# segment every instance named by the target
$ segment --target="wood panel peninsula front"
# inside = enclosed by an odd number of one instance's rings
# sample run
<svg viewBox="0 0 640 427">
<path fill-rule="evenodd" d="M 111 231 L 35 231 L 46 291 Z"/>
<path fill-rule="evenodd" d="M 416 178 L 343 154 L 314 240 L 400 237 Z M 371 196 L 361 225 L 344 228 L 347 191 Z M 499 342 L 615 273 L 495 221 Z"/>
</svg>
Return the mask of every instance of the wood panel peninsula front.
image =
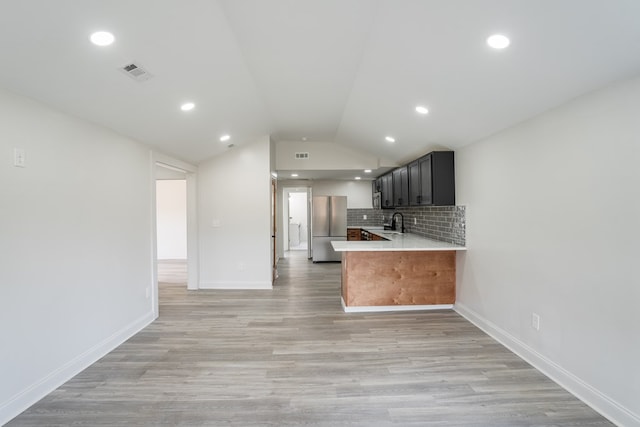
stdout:
<svg viewBox="0 0 640 427">
<path fill-rule="evenodd" d="M 365 241 L 333 241 L 332 245 L 335 250 L 342 253 L 342 275 L 341 284 L 343 309 L 348 312 L 439 309 L 452 308 L 455 301 L 456 275 L 456 252 L 466 250 L 464 246 L 457 245 L 425 238 L 411 233 L 401 233 L 371 227 L 364 229 L 387 240 Z"/>
</svg>

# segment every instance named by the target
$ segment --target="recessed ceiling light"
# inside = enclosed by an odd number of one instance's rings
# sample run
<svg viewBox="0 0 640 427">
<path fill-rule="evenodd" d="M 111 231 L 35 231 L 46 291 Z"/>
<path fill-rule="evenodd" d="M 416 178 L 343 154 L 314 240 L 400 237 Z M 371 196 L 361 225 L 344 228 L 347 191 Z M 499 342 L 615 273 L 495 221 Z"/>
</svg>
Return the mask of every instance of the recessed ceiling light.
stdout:
<svg viewBox="0 0 640 427">
<path fill-rule="evenodd" d="M 192 102 L 188 102 L 183 104 L 182 104 L 180 108 L 183 111 L 190 111 L 194 109 L 195 108 L 195 104 Z"/>
<path fill-rule="evenodd" d="M 503 35 L 499 34 L 495 34 L 487 38 L 487 44 L 491 47 L 495 49 L 503 49 L 509 46 L 510 42 L 509 38 Z"/>
<path fill-rule="evenodd" d="M 419 113 L 424 115 L 428 114 L 429 110 L 426 107 L 422 106 L 418 105 L 420 106 L 416 106 L 415 111 Z"/>
<path fill-rule="evenodd" d="M 356 176 L 355 179 L 356 180 L 361 180 L 361 177 L 360 176 Z"/>
<path fill-rule="evenodd" d="M 364 173 L 370 173 L 373 171 L 370 169 L 366 169 L 365 168 Z"/>
<path fill-rule="evenodd" d="M 291 177 L 298 177 L 298 174 L 297 173 L 293 173 L 292 172 Z"/>
<path fill-rule="evenodd" d="M 390 136 L 386 136 L 385 139 L 387 142 L 394 143 L 396 141 L 395 138 L 394 138 Z"/>
<path fill-rule="evenodd" d="M 302 137 L 302 141 L 307 141 L 307 137 Z"/>
<path fill-rule="evenodd" d="M 90 37 L 90 41 L 94 44 L 98 46 L 106 46 L 110 45 L 115 41 L 115 37 L 112 33 L 104 31 L 99 31 L 91 34 Z"/>
<path fill-rule="evenodd" d="M 230 135 L 226 134 L 224 135 L 223 135 L 218 139 L 222 142 L 228 141 L 230 139 Z"/>
</svg>

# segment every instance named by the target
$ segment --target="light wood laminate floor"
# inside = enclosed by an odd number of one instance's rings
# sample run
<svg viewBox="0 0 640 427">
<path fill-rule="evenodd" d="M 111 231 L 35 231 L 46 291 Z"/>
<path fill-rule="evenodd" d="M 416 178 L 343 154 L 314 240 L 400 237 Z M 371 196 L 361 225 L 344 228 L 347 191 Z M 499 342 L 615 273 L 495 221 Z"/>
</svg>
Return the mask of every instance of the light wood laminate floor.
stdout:
<svg viewBox="0 0 640 427">
<path fill-rule="evenodd" d="M 279 264 L 280 276 L 273 291 L 187 291 L 184 284 L 161 284 L 159 320 L 11 421 L 8 426 L 198 426 L 547 426 L 610 426 L 609 422 L 452 311 L 370 314 L 344 314 L 340 305 L 340 264 L 313 264 L 306 259 L 306 252 L 293 252 Z"/>
<path fill-rule="evenodd" d="M 187 283 L 188 278 L 187 271 L 187 260 L 174 259 L 157 260 L 157 280 L 162 283 L 168 283 L 183 284 Z"/>
</svg>

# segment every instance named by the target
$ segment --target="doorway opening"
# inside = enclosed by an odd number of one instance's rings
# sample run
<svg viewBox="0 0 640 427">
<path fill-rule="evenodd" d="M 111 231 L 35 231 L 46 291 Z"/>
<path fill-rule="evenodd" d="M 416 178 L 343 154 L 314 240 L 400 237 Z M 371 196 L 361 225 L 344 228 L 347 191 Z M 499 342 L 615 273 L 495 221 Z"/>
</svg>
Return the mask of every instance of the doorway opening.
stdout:
<svg viewBox="0 0 640 427">
<path fill-rule="evenodd" d="M 283 209 L 283 223 L 282 225 L 285 256 L 289 256 L 292 252 L 301 253 L 308 253 L 310 248 L 309 241 L 310 232 L 309 225 L 309 193 L 310 189 L 304 188 L 284 188 Z"/>
<path fill-rule="evenodd" d="M 154 188 L 151 208 L 153 213 L 154 220 L 152 225 L 153 237 L 151 244 L 152 269 L 152 289 L 151 294 L 152 308 L 155 315 L 159 316 L 159 272 L 161 280 L 180 281 L 177 286 L 183 287 L 186 283 L 186 289 L 195 290 L 199 288 L 197 217 L 196 189 L 197 181 L 197 167 L 184 162 L 159 153 L 154 153 L 151 157 L 151 164 L 152 184 Z M 183 233 L 181 239 L 186 239 L 186 250 L 182 245 L 182 252 L 167 252 L 167 244 L 162 242 L 165 234 L 163 223 L 166 223 L 162 199 L 164 198 L 161 181 L 169 181 L 167 180 L 182 181 L 178 186 L 182 186 L 183 196 L 171 195 L 172 203 L 185 213 L 186 220 L 180 219 L 182 230 L 186 227 L 186 238 Z M 166 262 L 167 258 L 179 261 L 179 266 L 173 266 Z M 170 213 L 168 218 L 174 218 L 170 221 L 176 222 L 176 213 Z M 175 239 L 175 235 L 169 234 L 169 240 Z"/>
<path fill-rule="evenodd" d="M 167 177 L 168 173 L 161 172 L 163 178 L 156 177 L 156 224 L 157 246 L 156 250 L 158 282 L 187 287 L 188 277 L 187 248 L 187 215 L 186 192 L 186 179 L 184 175 L 178 180 L 179 173 L 171 170 L 173 177 Z"/>
</svg>

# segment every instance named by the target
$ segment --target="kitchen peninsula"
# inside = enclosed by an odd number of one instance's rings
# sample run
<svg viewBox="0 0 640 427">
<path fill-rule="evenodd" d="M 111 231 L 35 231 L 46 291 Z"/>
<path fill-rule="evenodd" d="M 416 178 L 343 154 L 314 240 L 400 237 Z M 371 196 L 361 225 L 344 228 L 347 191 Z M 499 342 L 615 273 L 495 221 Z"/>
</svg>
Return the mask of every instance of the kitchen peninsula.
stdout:
<svg viewBox="0 0 640 427">
<path fill-rule="evenodd" d="M 371 227 L 362 230 L 379 237 L 383 240 L 355 241 L 333 241 L 332 245 L 335 251 L 342 252 L 342 302 L 345 312 L 443 309 L 452 308 L 455 301 L 456 271 L 456 252 L 467 250 L 464 246 L 429 239 L 416 234 L 385 230 L 381 227 Z"/>
</svg>

